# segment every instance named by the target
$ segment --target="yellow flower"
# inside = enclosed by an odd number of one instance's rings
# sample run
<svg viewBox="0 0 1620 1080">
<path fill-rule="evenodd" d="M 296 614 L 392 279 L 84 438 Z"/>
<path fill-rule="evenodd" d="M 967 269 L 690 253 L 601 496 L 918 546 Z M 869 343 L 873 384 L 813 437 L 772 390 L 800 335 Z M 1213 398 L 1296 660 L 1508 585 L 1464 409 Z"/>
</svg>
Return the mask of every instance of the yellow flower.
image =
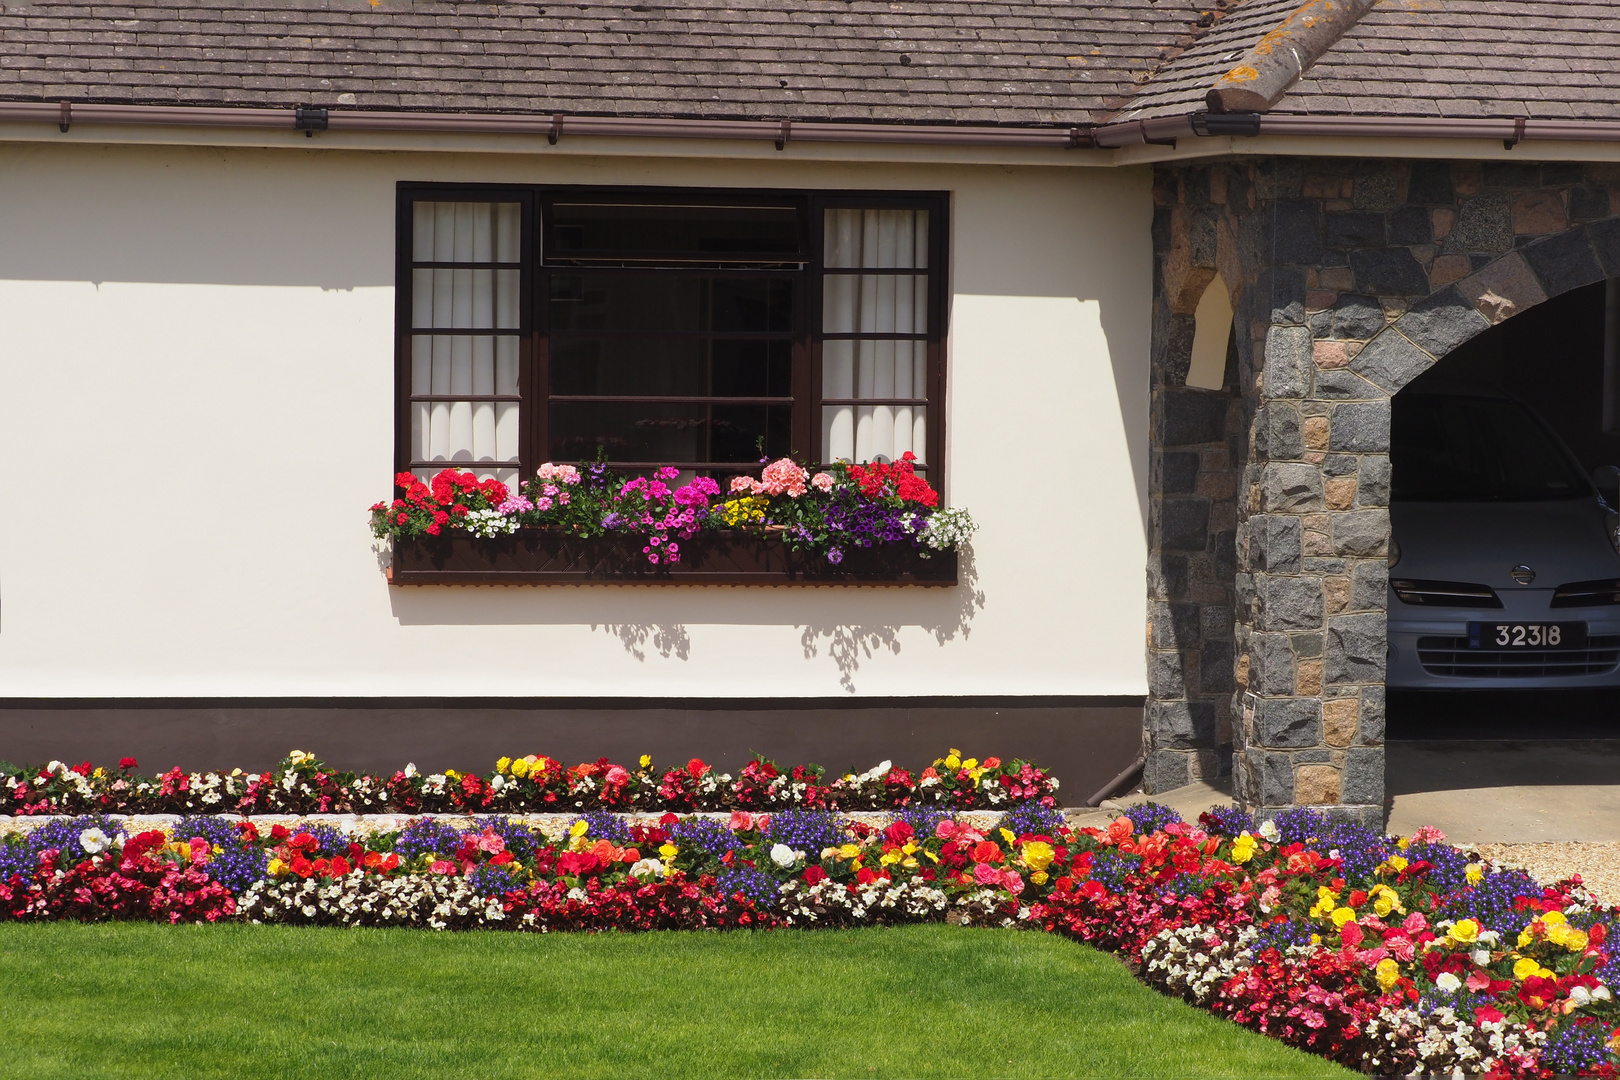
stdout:
<svg viewBox="0 0 1620 1080">
<path fill-rule="evenodd" d="M 1231 854 L 1233 862 L 1241 864 L 1251 860 L 1257 848 L 1257 839 L 1244 830 L 1233 842 Z"/>
<path fill-rule="evenodd" d="M 860 850 L 857 845 L 851 843 L 842 845 L 838 848 L 837 855 L 840 859 L 847 860 L 851 860 L 859 856 Z"/>
<path fill-rule="evenodd" d="M 963 768 L 970 770 L 975 769 L 978 765 L 978 759 L 974 758 L 968 758 L 963 760 L 961 764 Z"/>
<path fill-rule="evenodd" d="M 1549 942 L 1558 946 L 1566 946 L 1573 929 L 1565 923 L 1559 922 L 1549 926 L 1546 937 Z"/>
<path fill-rule="evenodd" d="M 651 755 L 647 754 L 642 754 L 639 759 L 639 766 L 644 769 L 650 768 L 652 761 Z"/>
<path fill-rule="evenodd" d="M 498 759 L 496 763 L 496 769 L 499 774 L 506 774 L 512 764 L 512 759 L 508 757 L 504 756 Z"/>
<path fill-rule="evenodd" d="M 1388 991 L 1400 980 L 1399 964 L 1392 958 L 1386 956 L 1377 963 L 1375 970 L 1375 974 L 1378 984 L 1382 990 Z"/>
<path fill-rule="evenodd" d="M 960 768 L 962 763 L 958 751 L 953 749 L 949 753 L 943 762 L 944 766 L 948 769 L 954 771 Z"/>
<path fill-rule="evenodd" d="M 931 862 L 938 863 L 939 859 L 938 855 L 934 852 L 932 850 L 924 849 L 923 853 Z"/>
<path fill-rule="evenodd" d="M 1558 911 L 1549 911 L 1539 917 L 1539 921 L 1550 926 L 1565 923 L 1567 920 L 1563 913 Z"/>
<path fill-rule="evenodd" d="M 885 866 L 897 864 L 904 857 L 900 851 L 896 850 L 892 850 L 883 854 L 880 859 L 880 864 Z"/>
<path fill-rule="evenodd" d="M 1571 928 L 1563 945 L 1571 952 L 1581 952 L 1585 950 L 1589 942 L 1588 934 L 1584 931 Z"/>
<path fill-rule="evenodd" d="M 1483 873 L 1484 869 L 1482 863 L 1469 863 L 1465 869 L 1465 879 L 1468 885 L 1478 885 L 1483 878 Z"/>
<path fill-rule="evenodd" d="M 96 767 L 93 771 L 92 776 L 98 779 L 106 776 L 104 767 Z"/>
<path fill-rule="evenodd" d="M 446 778 L 452 781 L 458 780 L 461 774 L 459 774 L 456 770 L 450 769 L 446 769 L 444 774 Z"/>
<path fill-rule="evenodd" d="M 1398 840 L 1397 845 L 1399 849 L 1403 851 L 1409 848 L 1411 841 L 1409 838 L 1403 837 Z"/>
<path fill-rule="evenodd" d="M 1009 830 L 1005 828 L 1000 828 L 998 832 L 1007 844 L 1011 844 L 1015 842 L 1016 838 L 1014 834 Z"/>
<path fill-rule="evenodd" d="M 1055 857 L 1055 853 L 1051 845 L 1041 841 L 1031 841 L 1025 843 L 1021 849 L 1020 862 L 1027 868 L 1036 873 L 1041 873 L 1049 866 Z"/>
<path fill-rule="evenodd" d="M 1385 867 L 1394 872 L 1398 873 L 1406 869 L 1409 864 L 1408 860 L 1402 856 L 1395 855 L 1386 860 Z"/>
<path fill-rule="evenodd" d="M 1330 917 L 1335 926 L 1341 928 L 1348 923 L 1355 920 L 1357 914 L 1351 907 L 1341 906 L 1333 910 Z"/>
<path fill-rule="evenodd" d="M 908 856 L 915 854 L 918 849 L 918 845 L 914 842 L 908 842 L 901 849 L 903 853 Z"/>
<path fill-rule="evenodd" d="M 1512 971 L 1515 978 L 1521 981 L 1539 973 L 1542 968 L 1538 961 L 1524 956 L 1514 963 Z"/>
<path fill-rule="evenodd" d="M 289 869 L 288 864 L 277 858 L 272 858 L 269 863 L 267 869 L 269 874 L 274 877 L 282 876 L 287 873 Z"/>
<path fill-rule="evenodd" d="M 589 828 L 589 824 L 586 820 L 582 819 L 573 823 L 569 829 L 569 837 L 580 837 L 586 834 Z"/>
<path fill-rule="evenodd" d="M 1375 914 L 1381 918 L 1387 917 L 1393 911 L 1404 915 L 1405 911 L 1397 893 L 1386 885 L 1380 884 L 1374 887 L 1372 894 Z"/>
<path fill-rule="evenodd" d="M 1517 945 L 1521 948 L 1525 947 L 1531 944 L 1534 940 L 1533 936 L 1528 929 L 1519 933 L 1517 940 Z"/>
<path fill-rule="evenodd" d="M 678 854 L 678 848 L 674 845 L 666 842 L 658 848 L 658 852 L 662 859 L 667 862 L 673 859 Z"/>
<path fill-rule="evenodd" d="M 530 768 L 529 763 L 524 759 L 520 758 L 514 760 L 511 764 L 510 770 L 512 775 L 517 778 L 521 778 L 528 774 Z"/>
<path fill-rule="evenodd" d="M 1045 884 L 1050 876 L 1044 871 L 1037 871 L 1031 874 L 1030 879 L 1034 884 L 1041 885 Z"/>
<path fill-rule="evenodd" d="M 1322 941 L 1320 934 L 1313 933 L 1310 940 L 1312 945 L 1320 945 Z"/>
<path fill-rule="evenodd" d="M 1480 928 L 1478 923 L 1471 919 L 1462 919 L 1453 924 L 1448 932 L 1448 936 L 1457 943 L 1468 944 L 1477 940 Z"/>
</svg>

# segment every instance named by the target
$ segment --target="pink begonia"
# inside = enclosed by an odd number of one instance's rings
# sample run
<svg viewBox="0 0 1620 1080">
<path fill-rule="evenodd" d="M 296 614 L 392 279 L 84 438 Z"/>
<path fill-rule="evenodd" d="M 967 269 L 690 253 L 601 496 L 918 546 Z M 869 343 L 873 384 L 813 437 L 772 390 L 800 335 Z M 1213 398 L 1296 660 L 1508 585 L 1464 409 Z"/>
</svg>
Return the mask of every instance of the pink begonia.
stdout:
<svg viewBox="0 0 1620 1080">
<path fill-rule="evenodd" d="M 543 481 L 554 480 L 571 485 L 579 483 L 581 478 L 576 467 L 569 465 L 558 465 L 548 462 L 541 465 L 537 471 L 537 478 Z"/>
<path fill-rule="evenodd" d="M 805 494 L 808 472 L 788 458 L 782 458 L 767 465 L 762 472 L 762 483 L 755 488 L 755 493 L 763 493 L 771 495 L 787 494 L 794 499 Z"/>
<path fill-rule="evenodd" d="M 812 477 L 810 482 L 813 487 L 823 492 L 830 492 L 834 483 L 834 479 L 830 474 L 823 472 L 818 472 Z"/>
<path fill-rule="evenodd" d="M 486 827 L 480 835 L 477 842 L 478 849 L 485 852 L 495 854 L 505 850 L 506 845 L 504 838 L 494 832 L 493 828 Z"/>
<path fill-rule="evenodd" d="M 1025 883 L 1021 875 L 1016 870 L 1009 869 L 1002 871 L 1002 883 L 1004 888 L 1015 895 L 1023 890 Z"/>
<path fill-rule="evenodd" d="M 1425 825 L 1415 830 L 1412 838 L 1413 842 L 1432 843 L 1443 843 L 1446 839 L 1445 833 L 1437 827 Z"/>
<path fill-rule="evenodd" d="M 975 865 L 973 873 L 974 880 L 979 884 L 992 885 L 1002 885 L 1002 873 L 989 863 L 980 863 Z"/>
</svg>

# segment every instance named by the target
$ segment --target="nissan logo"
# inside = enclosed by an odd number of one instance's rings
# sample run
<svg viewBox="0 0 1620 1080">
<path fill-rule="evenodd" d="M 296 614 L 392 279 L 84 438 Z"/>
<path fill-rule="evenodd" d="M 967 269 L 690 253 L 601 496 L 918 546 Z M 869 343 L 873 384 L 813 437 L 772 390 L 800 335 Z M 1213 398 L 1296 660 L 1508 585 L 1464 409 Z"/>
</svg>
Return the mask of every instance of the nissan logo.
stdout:
<svg viewBox="0 0 1620 1080">
<path fill-rule="evenodd" d="M 1510 572 L 1511 577 L 1520 585 L 1529 585 L 1536 579 L 1536 572 L 1528 565 L 1521 564 L 1514 567 Z"/>
</svg>

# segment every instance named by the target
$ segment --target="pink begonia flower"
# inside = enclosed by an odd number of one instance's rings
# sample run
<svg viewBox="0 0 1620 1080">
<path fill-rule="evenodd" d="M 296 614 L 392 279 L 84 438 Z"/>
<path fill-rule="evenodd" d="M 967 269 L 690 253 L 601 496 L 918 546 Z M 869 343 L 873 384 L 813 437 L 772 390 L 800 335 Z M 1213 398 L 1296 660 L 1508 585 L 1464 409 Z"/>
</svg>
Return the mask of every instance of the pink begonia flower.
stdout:
<svg viewBox="0 0 1620 1080">
<path fill-rule="evenodd" d="M 1275 907 L 1281 896 L 1281 889 L 1275 885 L 1269 885 L 1263 891 L 1260 898 L 1260 905 L 1268 908 Z"/>
<path fill-rule="evenodd" d="M 627 783 L 630 777 L 628 772 L 622 766 L 616 765 L 610 765 L 604 775 L 605 782 L 612 785 L 621 785 Z"/>
<path fill-rule="evenodd" d="M 752 815 L 746 811 L 734 810 L 730 818 L 730 828 L 734 831 L 745 831 L 751 828 L 753 824 Z"/>
<path fill-rule="evenodd" d="M 1024 881 L 1017 871 L 1009 869 L 1002 872 L 1002 879 L 1003 887 L 1015 895 L 1021 892 L 1024 887 Z"/>
<path fill-rule="evenodd" d="M 1384 943 L 1394 958 L 1403 962 L 1408 962 L 1412 960 L 1415 954 L 1415 945 L 1411 939 L 1399 933 L 1394 933 L 1385 939 Z"/>
<path fill-rule="evenodd" d="M 1412 838 L 1414 842 L 1433 843 L 1443 843 L 1446 839 L 1445 833 L 1437 827 L 1426 825 L 1415 830 Z"/>
<path fill-rule="evenodd" d="M 478 839 L 477 847 L 482 851 L 493 854 L 497 854 L 504 850 L 506 846 L 504 839 L 490 828 L 486 828 Z"/>
<path fill-rule="evenodd" d="M 973 873 L 974 880 L 979 884 L 990 885 L 1001 885 L 1001 872 L 992 865 L 987 863 L 980 863 L 975 865 Z"/>
<path fill-rule="evenodd" d="M 1357 959 L 1363 964 L 1371 968 L 1390 954 L 1388 949 L 1381 946 L 1375 948 L 1362 950 L 1357 953 Z"/>
<path fill-rule="evenodd" d="M 456 869 L 455 864 L 446 860 L 440 859 L 433 861 L 430 868 L 432 873 L 440 875 L 451 875 L 455 873 Z"/>
<path fill-rule="evenodd" d="M 936 824 L 934 834 L 935 838 L 948 841 L 954 837 L 957 831 L 957 825 L 952 819 L 943 819 Z"/>
<path fill-rule="evenodd" d="M 834 483 L 834 479 L 830 474 L 823 472 L 818 472 L 811 479 L 810 484 L 818 490 L 824 492 L 830 492 Z"/>
<path fill-rule="evenodd" d="M 1345 945 L 1353 948 L 1359 945 L 1364 938 L 1363 930 L 1356 922 L 1351 921 L 1344 924 L 1340 929 L 1341 940 Z"/>
<path fill-rule="evenodd" d="M 1490 975 L 1486 972 L 1476 969 L 1467 976 L 1465 984 L 1471 992 L 1478 992 L 1488 989 L 1491 981 Z"/>
<path fill-rule="evenodd" d="M 1416 935 L 1428 928 L 1427 920 L 1421 912 L 1414 911 L 1407 916 L 1401 925 L 1408 935 Z"/>
<path fill-rule="evenodd" d="M 762 815 L 755 819 L 755 826 L 760 832 L 764 833 L 769 831 L 771 819 L 769 815 Z"/>
</svg>

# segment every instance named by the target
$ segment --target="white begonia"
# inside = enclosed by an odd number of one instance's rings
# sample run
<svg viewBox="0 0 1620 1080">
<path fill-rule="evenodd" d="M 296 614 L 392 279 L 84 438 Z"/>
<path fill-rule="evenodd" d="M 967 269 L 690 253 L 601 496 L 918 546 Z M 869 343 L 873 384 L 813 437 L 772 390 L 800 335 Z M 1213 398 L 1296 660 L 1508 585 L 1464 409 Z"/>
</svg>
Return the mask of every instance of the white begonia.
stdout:
<svg viewBox="0 0 1620 1080">
<path fill-rule="evenodd" d="M 778 843 L 770 849 L 770 858 L 778 866 L 785 869 L 793 867 L 801 856 L 786 844 Z"/>
<path fill-rule="evenodd" d="M 1489 951 L 1484 949 L 1477 949 L 1472 954 L 1472 958 L 1475 963 L 1482 967 L 1488 966 L 1491 961 L 1491 955 Z"/>
<path fill-rule="evenodd" d="M 1259 825 L 1256 831 L 1259 836 L 1266 841 L 1274 843 L 1280 840 L 1280 831 L 1274 821 L 1268 820 Z"/>
<path fill-rule="evenodd" d="M 635 863 L 630 867 L 628 872 L 630 876 L 638 880 L 661 877 L 666 874 L 667 869 L 663 863 L 656 859 L 644 858 Z"/>
<path fill-rule="evenodd" d="M 1462 985 L 1461 981 L 1453 972 L 1442 972 L 1435 978 L 1435 985 L 1441 990 L 1447 993 L 1455 993 Z"/>
<path fill-rule="evenodd" d="M 110 839 L 101 829 L 92 827 L 81 832 L 79 840 L 81 847 L 88 853 L 92 855 L 98 854 L 105 850 L 110 845 Z"/>
</svg>

